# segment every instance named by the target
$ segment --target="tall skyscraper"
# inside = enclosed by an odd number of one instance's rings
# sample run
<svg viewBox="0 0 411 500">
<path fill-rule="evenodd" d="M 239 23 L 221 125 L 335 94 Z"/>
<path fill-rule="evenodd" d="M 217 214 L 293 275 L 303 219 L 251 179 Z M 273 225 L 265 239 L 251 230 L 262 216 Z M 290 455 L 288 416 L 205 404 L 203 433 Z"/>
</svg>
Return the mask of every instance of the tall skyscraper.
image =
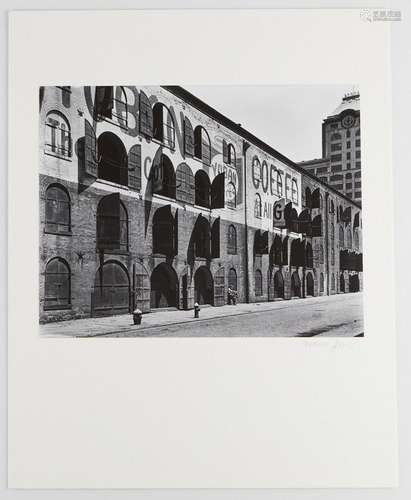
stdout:
<svg viewBox="0 0 411 500">
<path fill-rule="evenodd" d="M 348 197 L 361 204 L 362 193 L 361 188 L 361 146 L 360 123 L 360 94 L 355 91 L 345 95 L 337 108 L 323 120 L 322 129 L 322 158 L 298 163 L 300 166 L 317 176 Z"/>
</svg>

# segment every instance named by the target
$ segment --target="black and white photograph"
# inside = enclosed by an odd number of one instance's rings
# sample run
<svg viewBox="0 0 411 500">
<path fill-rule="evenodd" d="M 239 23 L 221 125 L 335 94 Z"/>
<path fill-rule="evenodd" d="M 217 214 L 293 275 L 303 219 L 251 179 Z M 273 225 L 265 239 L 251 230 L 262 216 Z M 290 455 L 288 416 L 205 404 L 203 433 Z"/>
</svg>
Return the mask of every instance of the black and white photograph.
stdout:
<svg viewBox="0 0 411 500">
<path fill-rule="evenodd" d="M 83 337 L 363 337 L 363 253 L 360 98 L 360 85 L 322 85 L 273 86 L 44 86 L 39 89 L 39 188 L 40 210 L 39 312 L 41 336 Z"/>
<path fill-rule="evenodd" d="M 340 488 L 365 500 L 376 500 L 376 487 L 387 493 L 396 487 L 404 460 L 399 455 L 397 378 L 409 341 L 407 311 L 407 234 L 402 224 L 406 214 L 410 148 L 406 138 L 406 125 L 394 125 L 393 107 L 408 108 L 393 84 L 393 67 L 404 68 L 404 58 L 393 58 L 392 38 L 406 16 L 397 10 L 354 8 L 222 8 L 122 8 L 89 10 L 85 1 L 66 10 L 17 10 L 9 14 L 8 43 L 9 48 L 7 158 L 8 295 L 7 320 L 7 466 L 8 488 L 53 495 L 73 489 L 74 495 L 129 496 L 219 497 L 310 496 L 337 499 Z M 407 391 L 407 373 L 398 379 Z M 398 345 L 397 324 L 405 333 Z"/>
</svg>

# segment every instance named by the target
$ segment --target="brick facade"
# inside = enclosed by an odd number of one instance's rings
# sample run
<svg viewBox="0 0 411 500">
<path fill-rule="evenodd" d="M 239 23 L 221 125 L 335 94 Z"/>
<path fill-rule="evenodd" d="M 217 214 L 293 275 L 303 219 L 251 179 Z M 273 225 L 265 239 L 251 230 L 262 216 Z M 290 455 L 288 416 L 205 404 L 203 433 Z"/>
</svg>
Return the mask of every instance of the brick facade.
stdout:
<svg viewBox="0 0 411 500">
<path fill-rule="evenodd" d="M 179 87 L 114 87 L 108 101 L 104 94 L 111 87 L 47 87 L 40 90 L 39 154 L 40 158 L 40 320 L 44 322 L 127 312 L 139 307 L 145 312 L 158 307 L 192 308 L 196 300 L 215 305 L 227 303 L 228 282 L 236 284 L 239 302 L 265 301 L 352 291 L 362 287 L 362 274 L 355 255 L 360 255 L 362 246 L 360 207 L 311 175 L 255 137 Z M 290 218 L 281 228 L 273 223 L 274 204 L 280 201 L 298 216 L 308 207 L 309 225 Z M 321 214 L 321 228 L 318 236 L 311 235 L 311 222 Z M 317 208 L 311 206 L 308 192 L 320 194 L 321 205 Z M 110 200 L 110 213 L 104 212 L 102 200 Z M 345 261 L 350 269 L 340 269 L 340 251 Z M 339 226 L 344 230 L 344 245 L 339 244 Z M 282 250 L 276 254 L 274 246 L 280 241 Z M 101 105 L 100 114 L 96 113 L 97 102 Z M 190 152 L 190 136 L 195 142 Z M 359 245 L 353 251 L 352 240 Z M 229 233 L 236 236 L 229 243 Z M 98 91 L 104 96 L 98 101 Z M 205 203 L 200 196 L 208 196 Z"/>
</svg>

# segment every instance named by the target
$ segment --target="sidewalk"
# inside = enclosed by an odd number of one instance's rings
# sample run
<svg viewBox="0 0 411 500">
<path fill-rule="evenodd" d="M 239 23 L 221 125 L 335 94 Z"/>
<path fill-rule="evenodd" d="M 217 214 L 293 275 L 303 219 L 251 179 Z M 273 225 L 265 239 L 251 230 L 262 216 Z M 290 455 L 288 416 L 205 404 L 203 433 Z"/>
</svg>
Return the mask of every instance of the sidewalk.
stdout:
<svg viewBox="0 0 411 500">
<path fill-rule="evenodd" d="M 141 325 L 134 325 L 131 314 L 98 318 L 89 318 L 65 321 L 40 325 L 40 335 L 46 336 L 92 337 L 132 331 L 143 331 L 167 325 L 175 325 L 193 322 L 208 322 L 223 317 L 244 315 L 279 309 L 291 308 L 297 303 L 312 304 L 328 302 L 348 298 L 351 294 L 341 295 L 313 297 L 303 299 L 281 300 L 270 302 L 252 303 L 248 304 L 242 303 L 235 306 L 227 305 L 219 307 L 205 306 L 200 309 L 200 319 L 194 319 L 194 310 L 171 310 L 152 312 L 143 315 Z"/>
</svg>

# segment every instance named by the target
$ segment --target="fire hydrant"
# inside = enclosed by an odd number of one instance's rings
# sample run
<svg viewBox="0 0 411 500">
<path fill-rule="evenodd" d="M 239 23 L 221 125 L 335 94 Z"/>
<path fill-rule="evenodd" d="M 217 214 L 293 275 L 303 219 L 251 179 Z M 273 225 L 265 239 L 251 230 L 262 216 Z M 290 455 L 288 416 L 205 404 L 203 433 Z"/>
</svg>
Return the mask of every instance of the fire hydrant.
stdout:
<svg viewBox="0 0 411 500">
<path fill-rule="evenodd" d="M 200 310 L 199 304 L 196 302 L 194 305 L 194 318 L 199 318 L 199 314 Z"/>
<path fill-rule="evenodd" d="M 139 325 L 141 324 L 142 316 L 142 312 L 140 309 L 136 308 L 133 312 L 133 320 L 135 325 Z"/>
</svg>

